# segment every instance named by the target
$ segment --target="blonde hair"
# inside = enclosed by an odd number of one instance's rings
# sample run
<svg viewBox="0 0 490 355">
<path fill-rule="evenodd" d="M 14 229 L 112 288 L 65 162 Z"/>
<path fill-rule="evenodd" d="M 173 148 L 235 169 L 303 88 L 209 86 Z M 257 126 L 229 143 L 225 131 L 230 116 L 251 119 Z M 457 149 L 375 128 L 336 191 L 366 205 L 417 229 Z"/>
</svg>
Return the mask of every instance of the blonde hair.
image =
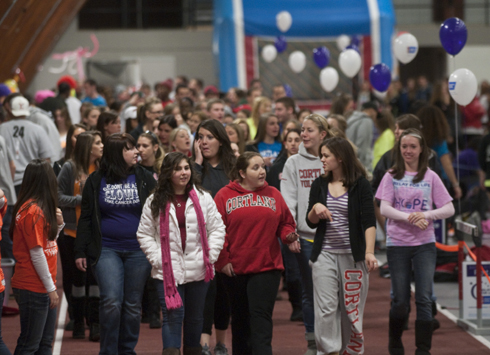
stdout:
<svg viewBox="0 0 490 355">
<path fill-rule="evenodd" d="M 320 132 L 325 132 L 328 134 L 324 137 L 327 138 L 331 137 L 330 128 L 326 118 L 324 116 L 315 113 L 308 115 L 303 121 L 310 120 L 316 125 Z"/>
<path fill-rule="evenodd" d="M 173 129 L 170 134 L 169 139 L 169 147 L 171 147 L 171 149 L 175 149 L 172 146 L 172 144 L 175 140 L 177 136 L 178 133 L 183 130 L 184 131 L 188 134 L 188 135 L 190 139 L 190 135 L 187 129 L 182 127 L 178 127 L 174 129 Z"/>
<path fill-rule="evenodd" d="M 264 104 L 268 102 L 271 103 L 270 99 L 264 96 L 261 96 L 254 99 L 253 106 L 251 116 L 253 120 L 255 127 L 258 128 L 259 123 L 261 115 L 259 111 L 260 111 L 260 107 Z"/>
</svg>

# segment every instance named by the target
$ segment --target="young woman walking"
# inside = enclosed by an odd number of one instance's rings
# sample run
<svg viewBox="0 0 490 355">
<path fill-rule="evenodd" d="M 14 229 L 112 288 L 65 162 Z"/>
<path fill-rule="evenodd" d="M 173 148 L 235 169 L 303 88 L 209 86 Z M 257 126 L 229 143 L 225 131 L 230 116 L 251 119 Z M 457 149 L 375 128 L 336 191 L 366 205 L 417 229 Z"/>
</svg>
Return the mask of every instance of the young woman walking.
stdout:
<svg viewBox="0 0 490 355">
<path fill-rule="evenodd" d="M 225 229 L 220 215 L 210 194 L 202 190 L 197 181 L 197 177 L 190 160 L 186 155 L 178 152 L 171 152 L 165 158 L 155 193 L 146 201 L 137 234 L 140 245 L 152 266 L 152 276 L 155 281 L 163 313 L 162 337 L 164 350 L 163 354 L 171 355 L 180 353 L 183 326 L 184 332 L 183 337 L 184 341 L 183 354 L 188 355 L 201 355 L 202 349 L 200 343 L 205 299 L 210 280 L 214 277 L 213 264 L 217 259 L 224 243 Z"/>
<path fill-rule="evenodd" d="M 368 273 L 378 267 L 374 252 L 376 233 L 376 225 L 371 187 L 366 177 L 366 171 L 358 159 L 350 143 L 344 138 L 331 138 L 322 142 L 319 149 L 323 166 L 324 174 L 313 182 L 310 192 L 307 220 L 308 225 L 316 230 L 311 257 L 314 293 L 315 333 L 318 354 L 335 354 L 348 353 L 352 350 L 359 354 L 363 353 L 363 312 L 369 286 Z"/>
<path fill-rule="evenodd" d="M 417 319 L 415 323 L 416 355 L 430 354 L 432 334 L 432 284 L 436 261 L 436 252 L 433 220 L 448 218 L 454 214 L 452 199 L 438 175 L 428 168 L 429 149 L 421 131 L 414 129 L 406 129 L 400 136 L 396 146 L 394 167 L 386 173 L 377 190 L 376 198 L 381 200 L 381 214 L 387 218 L 387 255 L 392 284 L 393 298 L 389 318 L 389 352 L 393 355 L 405 354 L 401 338 L 405 321 L 408 315 L 410 303 L 410 284 L 413 272 L 416 290 L 415 294 Z"/>
</svg>

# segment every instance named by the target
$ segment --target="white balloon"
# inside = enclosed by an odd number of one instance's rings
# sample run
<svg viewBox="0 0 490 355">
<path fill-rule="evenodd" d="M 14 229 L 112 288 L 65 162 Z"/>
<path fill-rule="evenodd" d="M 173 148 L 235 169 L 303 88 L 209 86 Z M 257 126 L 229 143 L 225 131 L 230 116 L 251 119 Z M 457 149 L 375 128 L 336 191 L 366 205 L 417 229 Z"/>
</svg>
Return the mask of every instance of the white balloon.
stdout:
<svg viewBox="0 0 490 355">
<path fill-rule="evenodd" d="M 401 63 L 406 64 L 412 61 L 416 56 L 418 52 L 419 47 L 417 39 L 411 33 L 405 33 L 400 35 L 395 39 L 394 48 L 394 55 Z"/>
<path fill-rule="evenodd" d="M 262 50 L 262 58 L 268 63 L 272 62 L 277 56 L 277 51 L 274 45 L 269 44 L 269 45 L 264 46 L 264 47 Z"/>
<path fill-rule="evenodd" d="M 279 30 L 284 33 L 288 31 L 290 28 L 292 24 L 292 18 L 291 14 L 287 11 L 280 11 L 276 16 L 276 24 Z"/>
<path fill-rule="evenodd" d="M 306 57 L 304 53 L 300 51 L 295 51 L 290 54 L 289 59 L 289 65 L 292 70 L 296 73 L 300 73 L 305 68 L 306 64 Z"/>
<path fill-rule="evenodd" d="M 450 76 L 448 84 L 451 97 L 460 105 L 465 106 L 472 102 L 476 95 L 478 87 L 477 80 L 473 72 L 465 68 L 461 68 L 453 72 Z"/>
<path fill-rule="evenodd" d="M 373 88 L 373 93 L 375 97 L 381 100 L 384 100 L 385 99 L 387 95 L 387 91 L 383 92 L 378 91 L 374 89 Z"/>
<path fill-rule="evenodd" d="M 337 46 L 340 52 L 341 51 L 342 51 L 350 44 L 351 40 L 349 36 L 345 35 L 340 35 L 336 40 Z"/>
<path fill-rule="evenodd" d="M 338 84 L 339 80 L 339 75 L 337 71 L 332 67 L 328 67 L 323 69 L 322 69 L 320 73 L 320 83 L 322 87 L 325 91 L 330 92 L 334 90 Z"/>
<path fill-rule="evenodd" d="M 341 70 L 347 77 L 352 78 L 358 73 L 362 65 L 362 61 L 360 55 L 356 50 L 352 49 L 347 49 L 340 53 L 339 58 L 339 65 Z"/>
</svg>

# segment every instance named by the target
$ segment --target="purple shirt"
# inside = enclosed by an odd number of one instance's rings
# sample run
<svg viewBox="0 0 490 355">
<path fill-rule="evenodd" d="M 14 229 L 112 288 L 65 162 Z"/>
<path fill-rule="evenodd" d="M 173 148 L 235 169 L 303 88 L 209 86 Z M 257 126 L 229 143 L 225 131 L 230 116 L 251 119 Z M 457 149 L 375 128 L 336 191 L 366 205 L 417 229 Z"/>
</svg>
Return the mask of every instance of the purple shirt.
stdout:
<svg viewBox="0 0 490 355">
<path fill-rule="evenodd" d="M 142 211 L 142 207 L 138 193 L 135 175 L 133 174 L 127 177 L 125 181 L 117 184 L 107 184 L 106 179 L 102 178 L 100 189 L 99 200 L 101 215 L 102 246 L 117 250 L 123 250 L 132 251 L 140 249 L 136 236 Z"/>
<path fill-rule="evenodd" d="M 412 182 L 416 173 L 406 172 L 404 177 L 398 181 L 388 172 L 384 175 L 376 194 L 376 199 L 388 201 L 395 209 L 409 214 L 413 212 L 422 212 L 432 210 L 434 205 L 439 208 L 452 201 L 452 199 L 438 175 L 428 168 L 423 180 L 416 184 Z M 387 246 L 415 246 L 435 242 L 435 238 L 433 222 L 429 221 L 429 227 L 424 231 L 406 221 L 387 219 Z"/>
</svg>

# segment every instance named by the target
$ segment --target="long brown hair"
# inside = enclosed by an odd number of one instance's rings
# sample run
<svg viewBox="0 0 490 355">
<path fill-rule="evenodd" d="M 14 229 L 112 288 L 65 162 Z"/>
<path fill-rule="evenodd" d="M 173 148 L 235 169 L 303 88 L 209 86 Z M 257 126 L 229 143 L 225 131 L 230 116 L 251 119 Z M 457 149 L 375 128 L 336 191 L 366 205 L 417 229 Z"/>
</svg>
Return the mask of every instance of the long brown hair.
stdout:
<svg viewBox="0 0 490 355">
<path fill-rule="evenodd" d="M 66 162 L 68 160 L 71 158 L 74 147 L 71 140 L 73 136 L 75 130 L 79 128 L 83 129 L 85 132 L 88 131 L 88 127 L 84 124 L 79 123 L 77 124 L 73 124 L 69 129 L 67 133 L 66 142 L 66 147 L 65 154 L 64 158 Z"/>
<path fill-rule="evenodd" d="M 137 138 L 145 138 L 149 139 L 152 145 L 153 146 L 158 145 L 158 148 L 155 154 L 155 161 L 153 167 L 154 171 L 159 175 L 160 171 L 165 155 L 165 151 L 162 146 L 159 139 L 153 132 L 149 131 L 143 133 Z"/>
<path fill-rule="evenodd" d="M 13 210 L 13 222 L 10 227 L 9 234 L 11 239 L 13 239 L 15 230 L 17 226 L 16 219 L 17 214 L 23 210 L 27 209 L 33 205 L 37 205 L 38 211 L 34 225 L 42 218 L 44 219 L 44 229 L 49 241 L 55 240 L 58 232 L 56 210 L 58 206 L 58 197 L 57 192 L 58 186 L 55 174 L 51 166 L 46 160 L 34 159 L 26 167 L 18 198 Z"/>
<path fill-rule="evenodd" d="M 404 130 L 396 144 L 396 148 L 394 152 L 394 165 L 389 171 L 393 176 L 393 178 L 399 180 L 403 178 L 405 174 L 405 162 L 403 158 L 400 150 L 402 138 L 408 135 L 410 135 L 418 139 L 420 145 L 422 149 L 419 159 L 417 173 L 413 180 L 413 183 L 417 183 L 423 180 L 428 168 L 428 161 L 430 153 L 428 146 L 424 137 L 420 131 L 413 128 L 408 129 Z"/>
<path fill-rule="evenodd" d="M 343 178 L 342 180 L 343 186 L 348 188 L 352 187 L 359 178 L 367 176 L 366 170 L 357 157 L 351 144 L 348 140 L 340 137 L 334 137 L 323 140 L 319 148 L 319 154 L 321 158 L 322 147 L 326 147 L 339 161 L 342 169 Z M 332 180 L 332 173 L 331 171 L 321 176 L 329 182 Z"/>
<path fill-rule="evenodd" d="M 441 144 L 445 140 L 448 138 L 450 129 L 445 116 L 442 110 L 438 107 L 434 105 L 426 105 L 420 109 L 417 113 L 417 115 L 421 122 L 422 126 L 422 132 L 426 141 L 428 146 L 432 148 L 435 145 Z"/>
<path fill-rule="evenodd" d="M 152 216 L 156 219 L 159 215 L 160 210 L 165 212 L 167 202 L 174 200 L 175 192 L 172 182 L 172 176 L 177 166 L 184 160 L 190 165 L 191 176 L 189 182 L 185 190 L 186 196 L 194 185 L 198 191 L 202 192 L 203 190 L 199 182 L 199 177 L 194 169 L 190 158 L 179 152 L 171 152 L 166 155 L 163 161 L 162 167 L 159 175 L 157 185 L 153 195 L 153 199 L 151 205 Z"/>
<path fill-rule="evenodd" d="M 255 138 L 253 142 L 255 144 L 262 142 L 263 142 L 266 137 L 267 133 L 266 132 L 268 122 L 271 117 L 278 117 L 273 113 L 268 112 L 270 113 L 265 113 L 260 116 L 260 118 L 257 129 L 257 133 Z M 275 141 L 281 142 L 280 141 L 280 133 L 275 137 L 273 137 Z"/>
<path fill-rule="evenodd" d="M 94 143 L 97 136 L 99 136 L 102 141 L 102 136 L 101 132 L 97 131 L 88 131 L 80 134 L 77 139 L 77 143 L 74 149 L 71 161 L 75 167 L 74 172 L 74 177 L 79 178 L 82 173 L 89 175 L 90 161 L 92 147 Z M 99 166 L 99 161 L 96 161 L 96 165 Z"/>
<path fill-rule="evenodd" d="M 221 123 L 213 119 L 212 119 L 201 122 L 196 131 L 194 143 L 195 145 L 199 139 L 199 135 L 200 129 L 205 129 L 209 131 L 219 142 L 221 144 L 218 151 L 219 161 L 222 166 L 224 171 L 227 176 L 231 179 L 230 173 L 234 166 L 236 161 L 236 158 L 232 149 L 230 141 L 225 129 Z M 202 176 L 206 175 L 207 171 L 207 164 L 203 164 Z M 192 149 L 192 157 L 195 162 L 195 149 Z M 203 157 L 205 162 L 207 160 Z"/>
</svg>

